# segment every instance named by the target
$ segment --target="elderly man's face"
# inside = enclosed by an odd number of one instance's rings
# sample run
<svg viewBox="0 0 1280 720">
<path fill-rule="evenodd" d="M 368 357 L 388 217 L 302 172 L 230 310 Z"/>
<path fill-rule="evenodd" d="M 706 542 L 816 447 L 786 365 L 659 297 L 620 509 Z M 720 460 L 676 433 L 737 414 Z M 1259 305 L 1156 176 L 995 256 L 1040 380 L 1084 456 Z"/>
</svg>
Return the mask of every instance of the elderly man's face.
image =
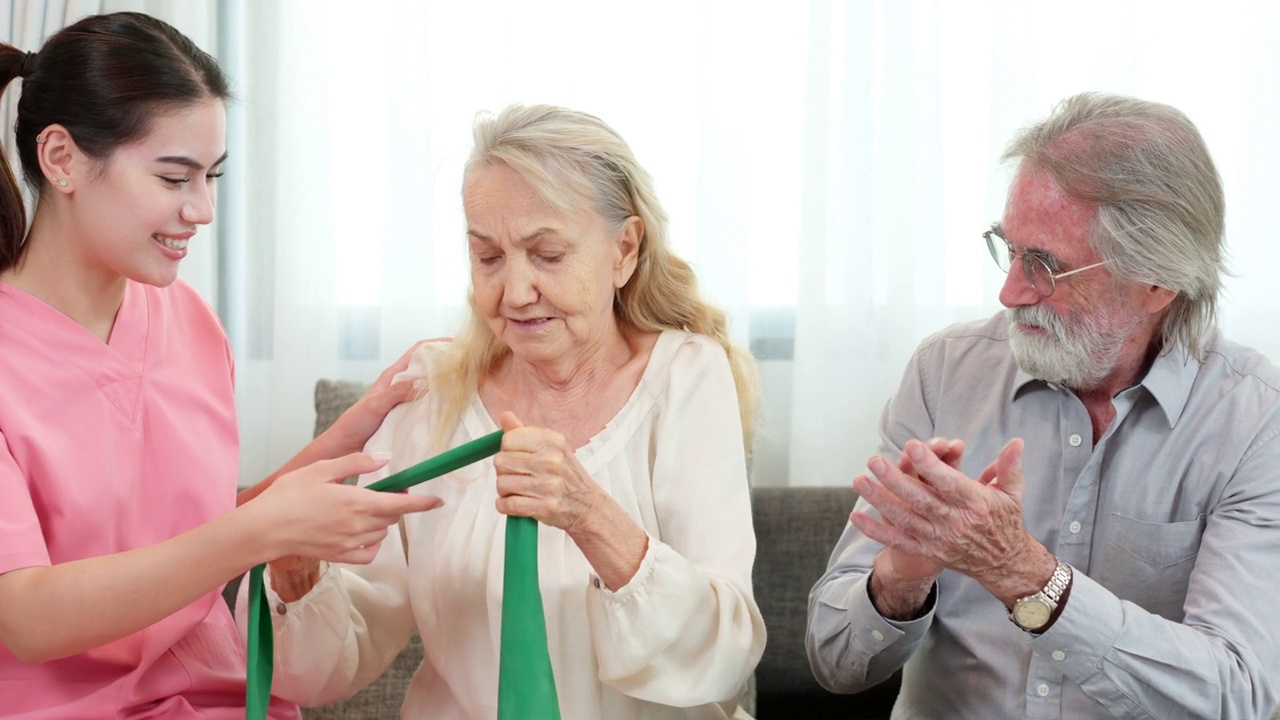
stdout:
<svg viewBox="0 0 1280 720">
<path fill-rule="evenodd" d="M 1009 309 L 1011 348 L 1020 367 L 1035 377 L 1078 390 L 1091 390 L 1100 387 L 1120 364 L 1134 353 L 1144 353 L 1154 333 L 1154 320 L 1143 308 L 1140 285 L 1116 282 L 1106 266 L 1088 270 L 1059 281 L 1052 296 L 1043 298 L 1028 280 L 1020 262 L 1013 263 L 1000 294 L 1000 302 Z M 1001 225 L 1006 236 L 1015 249 L 1039 251 L 1057 260 L 1056 272 L 1064 272 L 1099 262 L 1101 258 L 1089 243 L 1089 230 L 1095 214 L 1092 208 L 1066 195 L 1048 174 L 1032 166 L 1023 166 L 1015 180 Z"/>
<path fill-rule="evenodd" d="M 635 265 L 636 238 L 631 223 L 616 232 L 591 208 L 563 214 L 547 204 L 522 175 L 504 165 L 473 168 L 464 189 L 464 207 L 467 221 L 473 288 L 478 309 L 496 336 L 520 359 L 536 363 L 573 363 L 575 356 L 607 337 L 614 327 L 613 300 L 615 289 L 628 279 Z"/>
</svg>

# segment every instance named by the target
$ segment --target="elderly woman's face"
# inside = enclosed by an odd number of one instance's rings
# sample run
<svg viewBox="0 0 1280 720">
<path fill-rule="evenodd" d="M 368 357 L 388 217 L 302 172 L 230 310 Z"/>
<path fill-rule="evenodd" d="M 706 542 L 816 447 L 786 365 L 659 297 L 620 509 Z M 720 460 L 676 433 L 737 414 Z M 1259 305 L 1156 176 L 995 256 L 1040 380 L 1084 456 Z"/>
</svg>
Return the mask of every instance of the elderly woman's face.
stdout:
<svg viewBox="0 0 1280 720">
<path fill-rule="evenodd" d="M 515 357 L 537 363 L 571 361 L 575 353 L 607 337 L 614 322 L 613 305 L 614 290 L 624 284 L 634 269 L 641 230 L 639 220 L 634 217 L 617 231 L 590 208 L 564 214 L 551 207 L 520 174 L 504 165 L 472 168 L 464 192 L 473 288 L 477 305 L 495 335 L 511 349 Z"/>
</svg>

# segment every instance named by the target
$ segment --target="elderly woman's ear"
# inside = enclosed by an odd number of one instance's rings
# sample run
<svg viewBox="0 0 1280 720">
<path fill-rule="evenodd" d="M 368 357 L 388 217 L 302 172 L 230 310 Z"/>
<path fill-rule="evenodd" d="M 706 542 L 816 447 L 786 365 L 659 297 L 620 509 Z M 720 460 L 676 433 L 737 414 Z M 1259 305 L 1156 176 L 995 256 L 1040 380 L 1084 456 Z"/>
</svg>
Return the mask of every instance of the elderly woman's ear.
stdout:
<svg viewBox="0 0 1280 720">
<path fill-rule="evenodd" d="M 614 267 L 614 286 L 619 289 L 625 285 L 635 270 L 638 260 L 638 252 L 645 232 L 643 220 L 639 216 L 632 215 L 626 219 L 617 236 L 617 257 Z"/>
</svg>

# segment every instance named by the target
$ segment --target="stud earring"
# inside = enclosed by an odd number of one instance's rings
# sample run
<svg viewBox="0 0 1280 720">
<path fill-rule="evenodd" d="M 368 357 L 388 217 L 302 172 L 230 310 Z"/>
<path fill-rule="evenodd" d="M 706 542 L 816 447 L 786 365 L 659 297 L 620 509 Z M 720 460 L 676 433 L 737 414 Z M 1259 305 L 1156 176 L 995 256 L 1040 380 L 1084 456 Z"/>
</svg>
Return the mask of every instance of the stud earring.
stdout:
<svg viewBox="0 0 1280 720">
<path fill-rule="evenodd" d="M 64 178 L 63 178 L 56 181 L 59 186 L 64 188 L 68 186 L 68 181 Z"/>
</svg>

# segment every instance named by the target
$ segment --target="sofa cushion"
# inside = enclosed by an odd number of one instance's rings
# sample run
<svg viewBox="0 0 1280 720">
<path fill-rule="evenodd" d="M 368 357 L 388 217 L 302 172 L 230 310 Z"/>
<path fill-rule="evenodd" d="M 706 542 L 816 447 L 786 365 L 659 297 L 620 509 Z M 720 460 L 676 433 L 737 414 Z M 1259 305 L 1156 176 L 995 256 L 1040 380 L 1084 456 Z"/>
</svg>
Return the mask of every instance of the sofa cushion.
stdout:
<svg viewBox="0 0 1280 720">
<path fill-rule="evenodd" d="M 789 708 L 806 707 L 806 717 L 887 718 L 897 693 L 898 677 L 857 695 L 835 695 L 824 690 L 813 677 L 804 647 L 809 589 L 825 573 L 830 555 L 846 524 L 857 497 L 850 486 L 840 487 L 765 487 L 753 489 L 753 522 L 757 539 L 757 555 L 753 573 L 753 588 L 769 635 L 766 650 L 756 670 L 758 718 L 790 717 Z"/>
<path fill-rule="evenodd" d="M 315 708 L 303 709 L 303 717 L 307 720 L 379 720 L 398 717 L 408 685 L 424 656 L 420 637 L 415 633 L 406 647 L 397 657 L 389 668 L 371 684 L 347 700 Z"/>
<path fill-rule="evenodd" d="M 760 664 L 759 692 L 792 692 L 816 687 L 804 647 L 804 638 L 807 619 L 807 591 L 825 571 L 830 553 L 841 533 L 857 495 L 848 487 L 754 488 L 752 509 L 758 549 L 753 574 L 754 591 L 768 630 L 768 648 Z"/>
<path fill-rule="evenodd" d="M 366 383 L 349 380 L 334 380 L 322 379 L 317 382 L 315 389 L 315 407 L 316 415 L 313 435 L 317 436 L 329 428 L 343 412 L 360 398 L 368 387 Z"/>
</svg>

